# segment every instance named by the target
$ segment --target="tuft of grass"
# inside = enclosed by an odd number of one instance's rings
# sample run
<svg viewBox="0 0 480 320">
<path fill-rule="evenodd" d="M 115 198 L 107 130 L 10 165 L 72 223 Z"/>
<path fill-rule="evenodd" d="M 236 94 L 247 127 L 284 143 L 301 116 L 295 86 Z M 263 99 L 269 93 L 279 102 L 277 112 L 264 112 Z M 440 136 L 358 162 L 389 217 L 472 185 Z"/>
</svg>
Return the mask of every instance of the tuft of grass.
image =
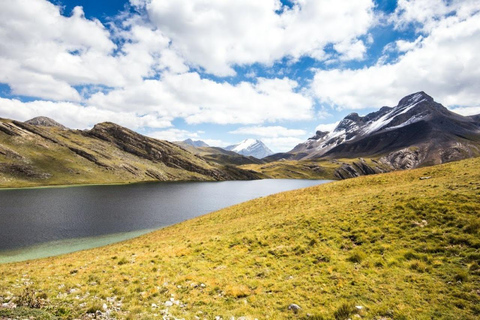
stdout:
<svg viewBox="0 0 480 320">
<path fill-rule="evenodd" d="M 347 260 L 353 263 L 361 263 L 366 258 L 366 254 L 362 251 L 357 249 L 358 250 L 354 250 L 348 257 Z"/>
<path fill-rule="evenodd" d="M 345 320 L 349 319 L 352 315 L 356 313 L 356 309 L 353 303 L 343 303 L 336 309 L 333 315 L 336 320 Z"/>
</svg>

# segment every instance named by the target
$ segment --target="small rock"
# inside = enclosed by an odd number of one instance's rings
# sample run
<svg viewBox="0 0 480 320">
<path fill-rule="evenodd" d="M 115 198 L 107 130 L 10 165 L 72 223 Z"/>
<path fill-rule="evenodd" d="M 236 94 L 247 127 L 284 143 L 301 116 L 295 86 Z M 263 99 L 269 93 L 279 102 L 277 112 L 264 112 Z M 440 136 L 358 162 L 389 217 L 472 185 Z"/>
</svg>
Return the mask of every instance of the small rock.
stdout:
<svg viewBox="0 0 480 320">
<path fill-rule="evenodd" d="M 361 306 L 356 306 L 354 307 L 358 310 L 361 310 L 365 307 Z"/>
<path fill-rule="evenodd" d="M 170 307 L 173 306 L 173 302 L 169 301 L 166 301 L 165 304 L 166 307 Z"/>
<path fill-rule="evenodd" d="M 423 180 L 431 179 L 431 176 L 424 176 L 426 177 L 421 177 L 418 179 Z"/>
<path fill-rule="evenodd" d="M 299 312 L 298 311 L 302 308 L 296 304 L 291 304 L 288 306 L 288 310 L 292 310 L 295 314 Z"/>
</svg>

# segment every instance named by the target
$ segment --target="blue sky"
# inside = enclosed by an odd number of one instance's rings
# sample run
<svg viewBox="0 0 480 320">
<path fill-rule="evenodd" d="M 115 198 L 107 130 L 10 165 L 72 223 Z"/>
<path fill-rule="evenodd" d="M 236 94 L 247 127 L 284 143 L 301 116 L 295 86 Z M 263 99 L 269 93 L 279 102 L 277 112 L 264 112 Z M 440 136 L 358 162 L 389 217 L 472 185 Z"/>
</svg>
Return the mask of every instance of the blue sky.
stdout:
<svg viewBox="0 0 480 320">
<path fill-rule="evenodd" d="M 480 113 L 480 61 L 476 57 L 480 49 L 480 4 L 478 0 L 400 0 L 396 1 L 352 0 L 157 0 L 102 1 L 86 0 L 2 0 L 0 7 L 0 117 L 24 120 L 41 115 L 48 116 L 72 128 L 86 129 L 101 121 L 112 121 L 153 137 L 170 140 L 199 139 L 216 146 L 224 146 L 249 138 L 261 139 L 275 152 L 287 151 L 314 134 L 316 129 L 331 130 L 338 121 L 351 112 L 366 114 L 386 105 L 393 106 L 405 95 L 423 90 L 450 109 L 465 115 Z"/>
</svg>

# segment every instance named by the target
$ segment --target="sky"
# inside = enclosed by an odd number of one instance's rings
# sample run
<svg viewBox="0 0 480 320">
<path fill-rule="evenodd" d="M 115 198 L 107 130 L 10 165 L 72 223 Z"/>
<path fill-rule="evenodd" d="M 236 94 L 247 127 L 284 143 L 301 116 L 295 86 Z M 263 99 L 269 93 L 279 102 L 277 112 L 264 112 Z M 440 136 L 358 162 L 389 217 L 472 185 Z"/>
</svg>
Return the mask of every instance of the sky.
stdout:
<svg viewBox="0 0 480 320">
<path fill-rule="evenodd" d="M 260 139 L 274 152 L 285 152 L 314 135 L 316 130 L 329 131 L 345 116 L 353 112 L 364 115 L 385 106 L 395 106 L 402 97 L 422 90 L 450 109 L 464 115 L 480 114 L 480 0 L 172 0 L 0 0 L 0 117 L 24 121 L 37 116 L 47 116 L 73 129 L 90 129 L 98 122 L 110 121 L 152 137 L 174 141 L 187 139 L 202 140 L 213 146 L 227 146 L 248 138 Z"/>
</svg>

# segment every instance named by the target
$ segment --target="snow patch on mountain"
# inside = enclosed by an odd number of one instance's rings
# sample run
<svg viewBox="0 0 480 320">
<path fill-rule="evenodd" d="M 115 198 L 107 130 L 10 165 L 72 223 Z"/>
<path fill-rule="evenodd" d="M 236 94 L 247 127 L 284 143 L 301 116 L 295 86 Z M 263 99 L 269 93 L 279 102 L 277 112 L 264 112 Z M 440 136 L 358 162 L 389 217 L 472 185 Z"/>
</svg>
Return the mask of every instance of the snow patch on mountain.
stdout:
<svg viewBox="0 0 480 320">
<path fill-rule="evenodd" d="M 246 139 L 238 144 L 229 146 L 224 149 L 232 151 L 245 156 L 252 156 L 256 158 L 260 159 L 273 154 L 273 153 L 262 141 L 254 139 Z"/>
</svg>

